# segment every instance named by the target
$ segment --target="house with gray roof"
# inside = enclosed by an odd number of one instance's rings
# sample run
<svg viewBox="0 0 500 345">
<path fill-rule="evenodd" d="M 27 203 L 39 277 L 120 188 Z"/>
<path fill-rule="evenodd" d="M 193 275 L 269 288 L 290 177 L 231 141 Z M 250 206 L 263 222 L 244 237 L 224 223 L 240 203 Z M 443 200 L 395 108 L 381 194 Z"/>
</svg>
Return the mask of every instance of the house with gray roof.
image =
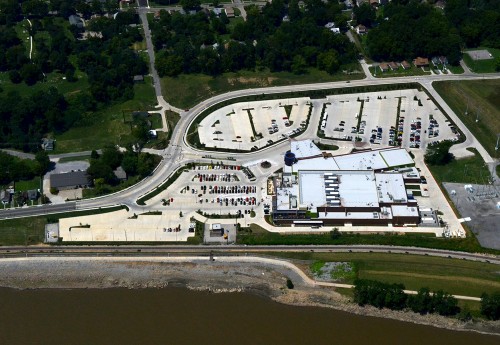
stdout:
<svg viewBox="0 0 500 345">
<path fill-rule="evenodd" d="M 65 190 L 79 188 L 84 188 L 90 185 L 89 181 L 89 177 L 85 171 L 77 170 L 79 171 L 75 171 L 64 173 L 54 174 L 50 175 L 50 187 L 55 188 L 59 190 Z"/>
</svg>

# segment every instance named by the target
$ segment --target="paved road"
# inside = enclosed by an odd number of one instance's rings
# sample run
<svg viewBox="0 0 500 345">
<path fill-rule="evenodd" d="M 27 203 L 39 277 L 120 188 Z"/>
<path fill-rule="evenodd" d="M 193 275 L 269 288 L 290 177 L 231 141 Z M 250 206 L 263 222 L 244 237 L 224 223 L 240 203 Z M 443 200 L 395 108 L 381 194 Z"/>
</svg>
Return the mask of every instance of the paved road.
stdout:
<svg viewBox="0 0 500 345">
<path fill-rule="evenodd" d="M 18 218 L 32 216 L 37 216 L 57 213 L 61 213 L 76 210 L 77 207 L 75 202 L 66 202 L 68 203 L 60 204 L 36 206 L 22 208 L 8 209 L 0 209 L 0 219 L 13 218 Z"/>
</svg>

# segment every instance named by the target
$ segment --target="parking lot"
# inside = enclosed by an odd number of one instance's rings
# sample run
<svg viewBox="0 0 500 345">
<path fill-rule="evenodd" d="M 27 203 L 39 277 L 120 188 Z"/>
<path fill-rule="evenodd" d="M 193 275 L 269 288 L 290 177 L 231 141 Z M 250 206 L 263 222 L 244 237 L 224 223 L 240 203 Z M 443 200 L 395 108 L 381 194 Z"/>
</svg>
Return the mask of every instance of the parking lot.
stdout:
<svg viewBox="0 0 500 345">
<path fill-rule="evenodd" d="M 220 148 L 249 151 L 255 147 L 260 148 L 291 135 L 305 128 L 307 116 L 309 109 L 309 98 L 296 98 L 292 99 L 247 102 L 232 104 L 217 110 L 202 120 L 198 128 L 200 142 L 209 148 Z"/>
<path fill-rule="evenodd" d="M 154 205 L 154 208 L 161 210 L 169 210 L 173 209 L 185 212 L 196 211 L 200 209 L 208 215 L 215 214 L 233 214 L 249 215 L 251 210 L 257 208 L 261 201 L 262 190 L 254 183 L 250 182 L 244 172 L 235 166 L 221 166 L 215 165 L 211 167 L 204 165 L 200 165 L 191 170 L 184 172 L 168 190 L 148 201 L 148 205 Z"/>
<path fill-rule="evenodd" d="M 379 145 L 387 146 L 394 145 L 400 145 L 405 148 L 425 148 L 427 144 L 444 140 L 456 140 L 457 132 L 455 128 L 449 124 L 448 120 L 424 92 L 416 90 L 399 90 L 395 91 L 328 96 L 328 103 L 324 115 L 319 125 L 326 137 L 343 140 L 353 140 L 357 138 L 363 142 L 369 143 L 375 147 Z M 401 98 L 400 117 L 397 122 L 397 112 L 399 100 Z M 358 125 L 358 117 L 361 112 L 361 118 Z"/>
</svg>

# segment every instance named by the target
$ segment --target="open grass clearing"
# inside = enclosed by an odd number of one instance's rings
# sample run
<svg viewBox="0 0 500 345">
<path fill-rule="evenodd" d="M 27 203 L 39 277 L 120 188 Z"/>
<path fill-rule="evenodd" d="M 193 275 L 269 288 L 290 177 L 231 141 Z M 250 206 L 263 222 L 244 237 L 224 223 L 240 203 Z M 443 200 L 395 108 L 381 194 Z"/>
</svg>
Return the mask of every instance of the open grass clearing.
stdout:
<svg viewBox="0 0 500 345">
<path fill-rule="evenodd" d="M 496 59 L 500 57 L 500 49 L 481 47 L 470 49 L 466 50 L 463 55 L 463 59 L 466 64 L 472 72 L 479 73 L 492 73 L 496 72 Z M 471 57 L 467 52 L 468 51 L 482 50 L 483 49 L 487 50 L 493 57 L 490 59 L 480 60 L 476 60 Z"/>
<path fill-rule="evenodd" d="M 492 157 L 500 158 L 500 152 L 495 150 L 497 135 L 500 131 L 500 81 L 496 79 L 494 80 L 456 81 L 450 81 L 434 82 L 433 86 L 435 89 L 461 120 L 480 142 Z"/>
<path fill-rule="evenodd" d="M 35 190 L 39 189 L 42 190 L 41 180 L 39 176 L 32 178 L 32 180 L 22 181 L 15 182 L 15 190 L 16 192 L 21 191 L 26 191 L 35 189 Z"/>
<path fill-rule="evenodd" d="M 396 70 L 389 70 L 385 72 L 381 72 L 380 68 L 378 67 L 369 67 L 369 69 L 372 75 L 378 78 L 396 77 L 409 76 L 413 76 L 430 75 L 431 73 L 423 70 L 412 65 L 411 68 L 407 69 L 406 70 L 401 67 L 400 67 Z"/>
<path fill-rule="evenodd" d="M 182 108 L 189 108 L 203 100 L 223 93 L 242 89 L 275 86 L 291 85 L 309 83 L 318 83 L 332 81 L 360 79 L 364 77 L 363 73 L 346 74 L 342 72 L 334 75 L 330 75 L 326 72 L 315 69 L 309 69 L 307 73 L 302 75 L 296 75 L 290 72 L 277 72 L 273 73 L 268 71 L 243 71 L 236 73 L 225 73 L 220 76 L 214 77 L 202 74 L 192 74 L 188 75 L 182 74 L 175 78 L 165 77 L 161 80 L 163 90 L 176 90 L 176 92 L 167 92 L 164 96 L 167 101 L 173 105 Z M 359 65 L 353 65 L 352 69 L 360 71 Z"/>
<path fill-rule="evenodd" d="M 469 149 L 475 153 L 474 157 L 458 159 L 453 160 L 451 163 L 444 165 L 427 165 L 432 174 L 438 183 L 446 182 L 467 183 L 477 183 L 482 184 L 488 182 L 491 175 L 487 165 L 485 163 L 481 156 L 475 150 Z"/>
<path fill-rule="evenodd" d="M 156 99 L 151 82 L 151 77 L 145 77 L 145 83 L 137 84 L 134 85 L 134 99 L 122 103 L 113 105 L 104 109 L 91 113 L 83 114 L 81 120 L 74 127 L 63 133 L 55 136 L 57 141 L 54 152 L 55 153 L 77 152 L 103 148 L 106 144 L 117 144 L 121 146 L 125 146 L 133 141 L 130 124 L 123 120 L 133 111 L 142 110 L 153 110 L 156 103 Z"/>
<path fill-rule="evenodd" d="M 416 290 L 422 287 L 429 287 L 432 291 L 441 289 L 453 294 L 479 297 L 484 292 L 494 292 L 500 289 L 500 271 L 498 265 L 487 263 L 438 257 L 403 254 L 369 253 L 272 253 L 273 256 L 303 260 L 313 260 L 319 262 L 350 262 L 355 265 L 357 278 L 368 279 L 373 279 L 390 283 L 403 283 L 407 289 Z M 355 279 L 349 279 L 345 283 L 352 283 Z"/>
</svg>

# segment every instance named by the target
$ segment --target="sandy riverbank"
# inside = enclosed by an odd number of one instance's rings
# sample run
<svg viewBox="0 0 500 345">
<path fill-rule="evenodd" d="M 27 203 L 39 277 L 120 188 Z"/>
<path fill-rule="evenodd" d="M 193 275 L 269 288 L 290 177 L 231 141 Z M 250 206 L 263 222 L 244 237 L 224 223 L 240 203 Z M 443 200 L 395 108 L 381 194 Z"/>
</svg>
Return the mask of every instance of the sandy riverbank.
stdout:
<svg viewBox="0 0 500 345">
<path fill-rule="evenodd" d="M 268 262 L 222 262 L 223 258 L 210 262 L 208 258 L 183 262 L 169 262 L 159 258 L 140 259 L 134 258 L 31 258 L 27 259 L 8 259 L 0 260 L 0 287 L 24 289 L 49 288 L 144 288 L 187 287 L 188 289 L 210 291 L 215 293 L 230 292 L 247 292 L 269 297 L 278 302 L 292 305 L 326 307 L 366 316 L 381 317 L 456 330 L 471 330 L 479 332 L 500 334 L 500 322 L 486 322 L 464 323 L 454 319 L 433 315 L 424 316 L 410 312 L 383 310 L 370 307 L 360 307 L 354 304 L 331 288 L 323 288 L 311 286 L 302 273 L 285 266 Z M 294 282 L 295 287 L 292 291 L 285 287 L 287 276 Z"/>
</svg>

